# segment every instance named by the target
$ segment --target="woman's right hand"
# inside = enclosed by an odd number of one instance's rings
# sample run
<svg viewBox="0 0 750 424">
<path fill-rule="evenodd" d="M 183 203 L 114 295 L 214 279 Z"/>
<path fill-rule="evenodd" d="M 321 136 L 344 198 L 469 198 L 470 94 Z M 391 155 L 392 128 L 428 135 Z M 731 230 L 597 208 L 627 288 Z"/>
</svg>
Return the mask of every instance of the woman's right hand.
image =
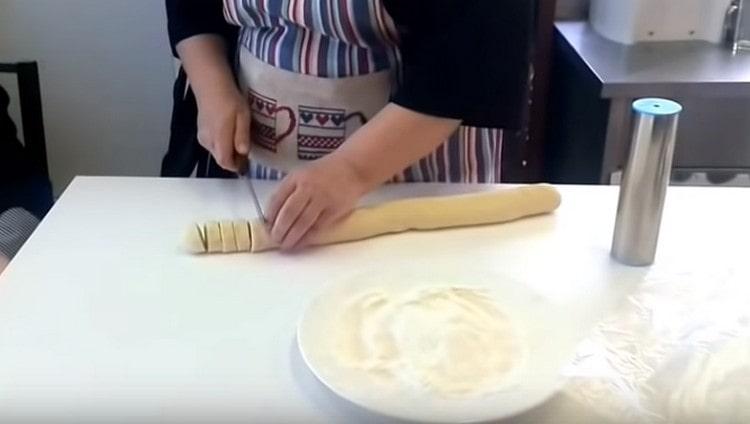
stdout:
<svg viewBox="0 0 750 424">
<path fill-rule="evenodd" d="M 198 142 L 211 153 L 218 165 L 227 170 L 237 172 L 245 165 L 250 148 L 250 128 L 251 116 L 249 104 L 236 87 L 232 85 L 223 90 L 217 91 L 198 99 Z"/>
<path fill-rule="evenodd" d="M 227 55 L 226 45 L 221 37 L 215 34 L 199 34 L 180 41 L 176 47 L 196 98 L 198 106 L 198 135 L 199 143 L 208 150 L 222 168 L 236 172 L 245 166 L 250 148 L 250 123 L 251 117 L 249 104 L 236 85 Z"/>
</svg>

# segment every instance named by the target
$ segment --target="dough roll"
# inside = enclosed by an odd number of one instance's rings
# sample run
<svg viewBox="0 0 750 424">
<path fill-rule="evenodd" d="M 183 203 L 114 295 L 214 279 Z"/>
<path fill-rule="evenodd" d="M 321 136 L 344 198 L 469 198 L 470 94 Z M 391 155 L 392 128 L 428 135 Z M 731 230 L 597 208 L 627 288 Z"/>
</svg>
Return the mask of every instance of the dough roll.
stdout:
<svg viewBox="0 0 750 424">
<path fill-rule="evenodd" d="M 526 217 L 552 212 L 560 205 L 561 199 L 557 190 L 552 186 L 541 184 L 499 189 L 492 191 L 452 196 L 405 199 L 357 209 L 347 218 L 332 228 L 317 235 L 312 241 L 313 246 L 361 240 L 381 235 L 399 233 L 416 230 L 430 230 L 502 223 Z M 264 223 L 259 220 L 245 221 L 233 221 L 209 222 L 192 226 L 186 235 L 186 248 L 193 253 L 235 252 L 242 251 L 259 252 L 277 249 L 278 245 L 272 241 Z M 230 239 L 216 240 L 217 236 Z"/>
</svg>

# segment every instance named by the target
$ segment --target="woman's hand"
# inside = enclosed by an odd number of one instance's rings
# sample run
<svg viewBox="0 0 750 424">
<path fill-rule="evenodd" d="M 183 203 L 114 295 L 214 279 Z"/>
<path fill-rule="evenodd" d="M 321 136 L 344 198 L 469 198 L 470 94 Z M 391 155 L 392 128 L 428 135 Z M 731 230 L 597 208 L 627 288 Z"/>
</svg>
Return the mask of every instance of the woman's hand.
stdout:
<svg viewBox="0 0 750 424">
<path fill-rule="evenodd" d="M 251 116 L 248 103 L 236 87 L 232 86 L 199 99 L 198 104 L 198 142 L 211 153 L 218 165 L 227 170 L 237 172 L 246 161 L 250 148 L 250 128 Z"/>
<path fill-rule="evenodd" d="M 316 232 L 324 230 L 351 212 L 361 196 L 375 188 L 439 146 L 459 127 L 461 121 L 452 119 L 435 117 L 412 111 L 394 104 L 389 104 L 364 126 L 358 130 L 336 151 L 287 176 L 272 198 L 268 215 L 271 237 L 283 250 L 304 247 Z"/>
<path fill-rule="evenodd" d="M 250 147 L 250 111 L 248 102 L 237 88 L 230 65 L 227 59 L 227 48 L 221 36 L 213 34 L 199 34 L 183 40 L 177 44 L 176 49 L 196 97 L 198 108 L 198 137 L 200 144 L 210 152 L 220 166 L 235 173 L 246 162 Z"/>
<path fill-rule="evenodd" d="M 283 180 L 271 200 L 267 218 L 272 239 L 279 244 L 282 250 L 290 250 L 306 246 L 312 235 L 319 231 L 324 230 L 351 213 L 362 195 L 367 191 L 355 169 L 336 153 L 312 162 L 306 167 L 291 173 Z"/>
</svg>

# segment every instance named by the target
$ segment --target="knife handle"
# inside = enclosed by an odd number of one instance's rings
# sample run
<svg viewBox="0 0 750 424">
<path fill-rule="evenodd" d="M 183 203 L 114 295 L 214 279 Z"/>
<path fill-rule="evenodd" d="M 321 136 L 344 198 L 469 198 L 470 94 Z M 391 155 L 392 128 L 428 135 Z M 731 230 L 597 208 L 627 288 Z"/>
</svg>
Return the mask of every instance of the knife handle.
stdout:
<svg viewBox="0 0 750 424">
<path fill-rule="evenodd" d="M 249 171 L 249 158 L 245 155 L 235 154 L 235 164 L 237 164 L 237 170 L 238 168 L 237 174 L 241 177 L 246 175 Z"/>
</svg>

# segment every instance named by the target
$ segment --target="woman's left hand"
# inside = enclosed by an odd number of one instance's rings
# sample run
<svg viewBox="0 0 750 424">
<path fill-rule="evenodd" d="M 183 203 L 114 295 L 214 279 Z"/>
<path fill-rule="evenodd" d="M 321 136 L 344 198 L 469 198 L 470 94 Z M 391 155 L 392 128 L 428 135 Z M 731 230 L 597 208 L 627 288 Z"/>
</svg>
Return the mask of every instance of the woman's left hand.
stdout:
<svg viewBox="0 0 750 424">
<path fill-rule="evenodd" d="M 287 251 L 306 246 L 310 237 L 318 231 L 326 229 L 350 213 L 366 190 L 365 185 L 353 167 L 335 153 L 310 163 L 307 167 L 292 172 L 285 178 L 271 199 L 267 217 L 272 239 L 279 244 L 281 249 Z"/>
<path fill-rule="evenodd" d="M 344 144 L 332 153 L 287 176 L 272 198 L 268 215 L 271 237 L 284 251 L 305 246 L 316 232 L 327 228 L 349 214 L 356 205 L 360 197 L 428 154 L 450 137 L 461 124 L 460 120 L 436 117 L 413 111 L 391 103 L 378 112 L 370 121 L 351 135 Z"/>
</svg>

